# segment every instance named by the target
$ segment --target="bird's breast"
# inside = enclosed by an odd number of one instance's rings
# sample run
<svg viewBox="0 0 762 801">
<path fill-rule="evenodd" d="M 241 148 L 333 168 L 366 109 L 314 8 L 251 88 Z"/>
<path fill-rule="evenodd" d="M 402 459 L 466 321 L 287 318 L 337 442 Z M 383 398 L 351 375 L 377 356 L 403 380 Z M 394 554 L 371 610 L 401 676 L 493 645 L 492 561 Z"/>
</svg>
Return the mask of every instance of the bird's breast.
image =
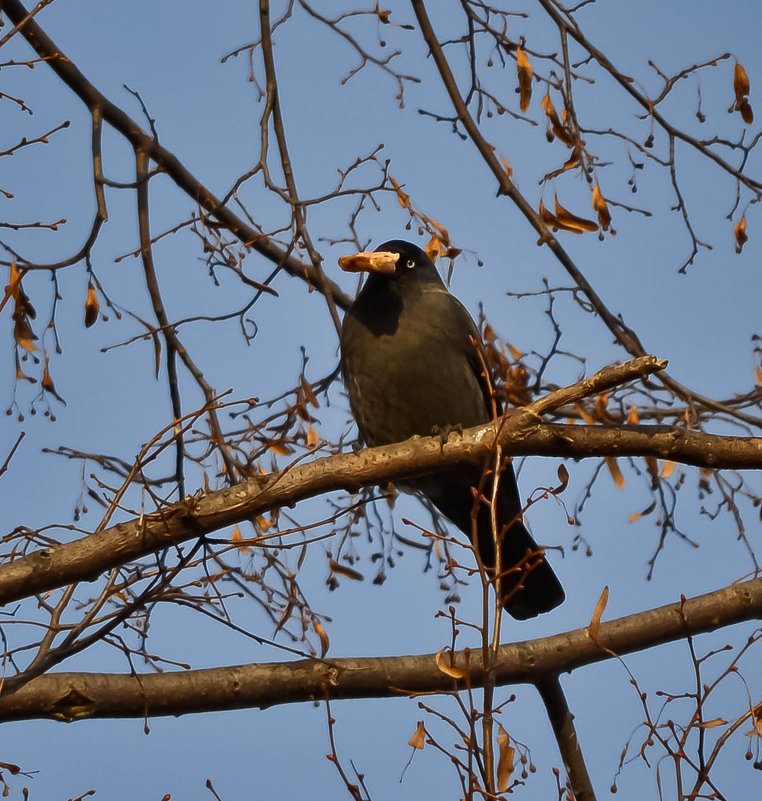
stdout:
<svg viewBox="0 0 762 801">
<path fill-rule="evenodd" d="M 402 441 L 414 435 L 429 436 L 435 427 L 476 425 L 489 419 L 481 389 L 468 356 L 467 345 L 449 330 L 445 320 L 425 310 L 405 309 L 397 316 L 395 328 L 380 332 L 361 318 L 348 315 L 342 331 L 342 366 L 351 406 L 362 437 L 370 446 Z"/>
</svg>

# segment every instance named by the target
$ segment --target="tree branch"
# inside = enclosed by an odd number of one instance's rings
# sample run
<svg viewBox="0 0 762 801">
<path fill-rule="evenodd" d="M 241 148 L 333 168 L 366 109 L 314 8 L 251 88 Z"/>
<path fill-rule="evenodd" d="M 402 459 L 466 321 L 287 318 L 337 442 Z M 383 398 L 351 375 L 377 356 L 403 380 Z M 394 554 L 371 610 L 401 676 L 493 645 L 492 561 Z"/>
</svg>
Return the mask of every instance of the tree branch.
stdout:
<svg viewBox="0 0 762 801">
<path fill-rule="evenodd" d="M 575 801 L 597 801 L 594 790 L 579 743 L 574 723 L 574 716 L 571 712 L 557 674 L 551 674 L 535 682 L 543 702 L 556 738 L 573 791 Z"/>
<path fill-rule="evenodd" d="M 581 458 L 609 456 L 650 456 L 696 466 L 718 469 L 762 469 L 762 438 L 719 436 L 664 426 L 621 425 L 617 426 L 544 424 L 529 408 L 515 410 L 499 420 L 464 430 L 462 437 L 452 437 L 444 444 L 440 437 L 415 437 L 398 444 L 320 458 L 204 495 L 196 495 L 158 511 L 111 527 L 93 536 L 46 548 L 0 566 L 0 605 L 78 581 L 94 581 L 102 572 L 129 561 L 305 499 L 336 490 L 355 491 L 361 487 L 407 479 L 462 462 L 485 463 L 497 445 L 509 456 L 530 455 Z M 574 396 L 574 387 L 605 387 L 609 371 L 615 371 L 620 384 L 629 373 L 630 379 L 661 368 L 662 361 L 649 357 L 600 371 L 596 376 L 556 392 L 563 398 Z M 540 405 L 554 405 L 543 399 Z"/>
<path fill-rule="evenodd" d="M 0 696 L 0 721 L 43 718 L 71 721 L 92 718 L 162 716 L 310 701 L 327 697 L 334 699 L 402 697 L 425 693 L 445 693 L 453 691 L 454 679 L 437 668 L 436 654 L 389 657 L 346 658 L 243 665 L 181 672 L 152 674 L 57 673 L 38 677 L 13 694 Z M 495 684 L 539 683 L 548 676 L 744 621 L 762 617 L 762 579 L 757 579 L 601 624 L 594 640 L 586 627 L 544 638 L 502 645 L 494 668 Z M 481 650 L 455 652 L 452 667 L 468 676 L 459 682 L 462 688 L 483 685 Z"/>
</svg>

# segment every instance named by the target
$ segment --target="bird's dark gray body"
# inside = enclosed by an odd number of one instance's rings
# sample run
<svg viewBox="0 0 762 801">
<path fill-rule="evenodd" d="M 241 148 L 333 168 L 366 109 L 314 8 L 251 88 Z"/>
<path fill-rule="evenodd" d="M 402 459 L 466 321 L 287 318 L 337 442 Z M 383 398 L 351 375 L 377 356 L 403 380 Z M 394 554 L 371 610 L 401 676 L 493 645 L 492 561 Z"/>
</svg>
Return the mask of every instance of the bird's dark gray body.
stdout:
<svg viewBox="0 0 762 801">
<path fill-rule="evenodd" d="M 374 280 L 385 281 L 377 276 L 371 276 L 344 321 L 342 332 L 342 366 L 353 412 L 364 440 L 371 446 L 402 441 L 414 435 L 430 435 L 435 426 L 458 425 L 466 427 L 486 422 L 488 418 L 481 386 L 475 371 L 478 352 L 469 335 L 478 343 L 479 335 L 465 308 L 439 283 L 417 281 L 407 290 L 405 276 L 394 282 L 386 280 L 376 292 L 372 285 Z"/>
<path fill-rule="evenodd" d="M 400 254 L 394 274 L 371 274 L 344 319 L 341 335 L 342 369 L 353 413 L 362 439 L 371 447 L 402 441 L 412 436 L 481 424 L 491 419 L 493 404 L 480 335 L 466 309 L 447 290 L 430 259 L 418 247 L 396 239 L 377 249 Z M 507 611 L 520 620 L 551 609 L 565 598 L 560 584 L 520 519 L 522 507 L 511 465 L 502 474 L 497 503 L 497 522 L 505 530 L 501 547 L 501 563 L 503 572 L 526 561 L 529 571 L 514 570 L 503 577 L 499 590 Z M 458 527 L 471 537 L 475 510 L 473 488 L 483 484 L 481 467 L 465 464 L 417 478 L 409 487 L 423 493 Z M 483 503 L 476 507 L 476 545 L 485 566 L 494 567 L 495 557 L 490 509 Z"/>
</svg>

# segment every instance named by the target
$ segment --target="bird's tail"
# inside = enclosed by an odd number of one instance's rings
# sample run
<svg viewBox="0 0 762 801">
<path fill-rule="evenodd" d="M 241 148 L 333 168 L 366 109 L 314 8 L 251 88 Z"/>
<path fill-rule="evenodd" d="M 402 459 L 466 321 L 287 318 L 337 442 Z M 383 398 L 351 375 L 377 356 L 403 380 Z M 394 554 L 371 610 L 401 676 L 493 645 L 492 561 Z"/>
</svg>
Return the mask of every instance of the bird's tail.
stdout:
<svg viewBox="0 0 762 801">
<path fill-rule="evenodd" d="M 539 547 L 521 521 L 516 521 L 504 530 L 500 549 L 500 576 L 498 583 L 500 600 L 505 610 L 516 619 L 523 620 L 551 610 L 563 602 L 565 594 L 559 581 L 546 559 L 543 549 Z M 479 548 L 485 566 L 494 567 L 494 545 L 490 536 L 490 543 L 485 546 L 480 543 Z M 492 557 L 492 565 L 488 563 L 484 556 Z"/>
<path fill-rule="evenodd" d="M 516 619 L 527 619 L 551 610 L 563 602 L 565 596 L 562 586 L 547 561 L 544 552 L 526 529 L 521 518 L 522 509 L 513 468 L 509 465 L 502 474 L 497 501 L 496 516 L 500 542 L 500 576 L 495 583 L 504 609 Z M 460 466 L 427 476 L 417 482 L 417 488 L 425 494 L 441 512 L 470 537 L 476 526 L 475 545 L 483 565 L 493 576 L 496 567 L 495 542 L 490 505 L 483 500 L 476 500 L 474 489 L 482 483 L 482 473 L 477 467 Z M 482 493 L 489 495 L 488 487 Z"/>
</svg>

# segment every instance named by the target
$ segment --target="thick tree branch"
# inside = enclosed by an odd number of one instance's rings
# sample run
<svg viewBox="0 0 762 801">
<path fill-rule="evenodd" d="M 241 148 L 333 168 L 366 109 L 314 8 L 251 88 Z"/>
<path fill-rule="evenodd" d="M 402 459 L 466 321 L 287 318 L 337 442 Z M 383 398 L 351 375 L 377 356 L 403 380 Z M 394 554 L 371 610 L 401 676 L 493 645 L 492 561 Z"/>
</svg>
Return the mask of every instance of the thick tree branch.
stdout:
<svg viewBox="0 0 762 801">
<path fill-rule="evenodd" d="M 498 444 L 506 455 L 543 455 L 578 459 L 608 456 L 652 456 L 701 467 L 737 469 L 762 469 L 762 438 L 733 437 L 707 434 L 663 426 L 593 426 L 545 424 L 528 407 L 487 424 L 464 430 L 462 437 L 453 436 L 444 445 L 439 437 L 415 437 L 399 444 L 321 458 L 205 495 L 195 495 L 160 511 L 110 527 L 99 534 L 41 550 L 0 566 L 0 605 L 78 581 L 93 581 L 104 571 L 159 550 L 324 493 L 339 490 L 354 491 L 361 487 L 408 479 L 447 466 L 468 461 L 484 464 Z M 662 363 L 652 356 L 619 366 L 608 368 L 574 386 L 605 387 L 608 371 L 615 371 L 621 383 L 629 368 L 631 378 L 659 369 Z M 576 396 L 571 387 L 556 391 L 562 399 Z M 550 396 L 540 404 L 551 408 Z"/>
<path fill-rule="evenodd" d="M 175 155 L 161 145 L 120 108 L 110 101 L 89 81 L 28 14 L 26 9 L 19 0 L 4 0 L 2 10 L 16 26 L 20 24 L 20 32 L 35 51 L 82 101 L 92 113 L 101 112 L 103 119 L 125 137 L 136 151 L 143 150 L 174 181 L 176 185 L 210 214 L 226 226 L 238 239 L 293 275 L 301 278 L 317 289 L 327 286 L 335 303 L 346 310 L 351 303 L 351 298 L 338 286 L 320 274 L 313 265 L 307 264 L 289 254 L 269 237 L 256 230 L 227 207 L 185 167 Z"/>
<path fill-rule="evenodd" d="M 141 675 L 90 673 L 52 673 L 35 679 L 13 694 L 0 696 L 0 720 L 6 721 L 44 717 L 70 721 L 90 718 L 159 716 L 240 708 L 261 707 L 320 699 L 403 697 L 420 693 L 451 692 L 457 684 L 438 668 L 435 654 L 405 656 L 301 660 L 292 662 L 242 665 L 181 672 Z M 757 579 L 601 624 L 593 640 L 586 627 L 548 637 L 500 646 L 494 670 L 495 684 L 538 683 L 555 674 L 744 621 L 762 617 L 762 579 Z M 470 673 L 468 683 L 472 688 L 484 683 L 480 650 L 456 652 L 454 666 Z"/>
</svg>

